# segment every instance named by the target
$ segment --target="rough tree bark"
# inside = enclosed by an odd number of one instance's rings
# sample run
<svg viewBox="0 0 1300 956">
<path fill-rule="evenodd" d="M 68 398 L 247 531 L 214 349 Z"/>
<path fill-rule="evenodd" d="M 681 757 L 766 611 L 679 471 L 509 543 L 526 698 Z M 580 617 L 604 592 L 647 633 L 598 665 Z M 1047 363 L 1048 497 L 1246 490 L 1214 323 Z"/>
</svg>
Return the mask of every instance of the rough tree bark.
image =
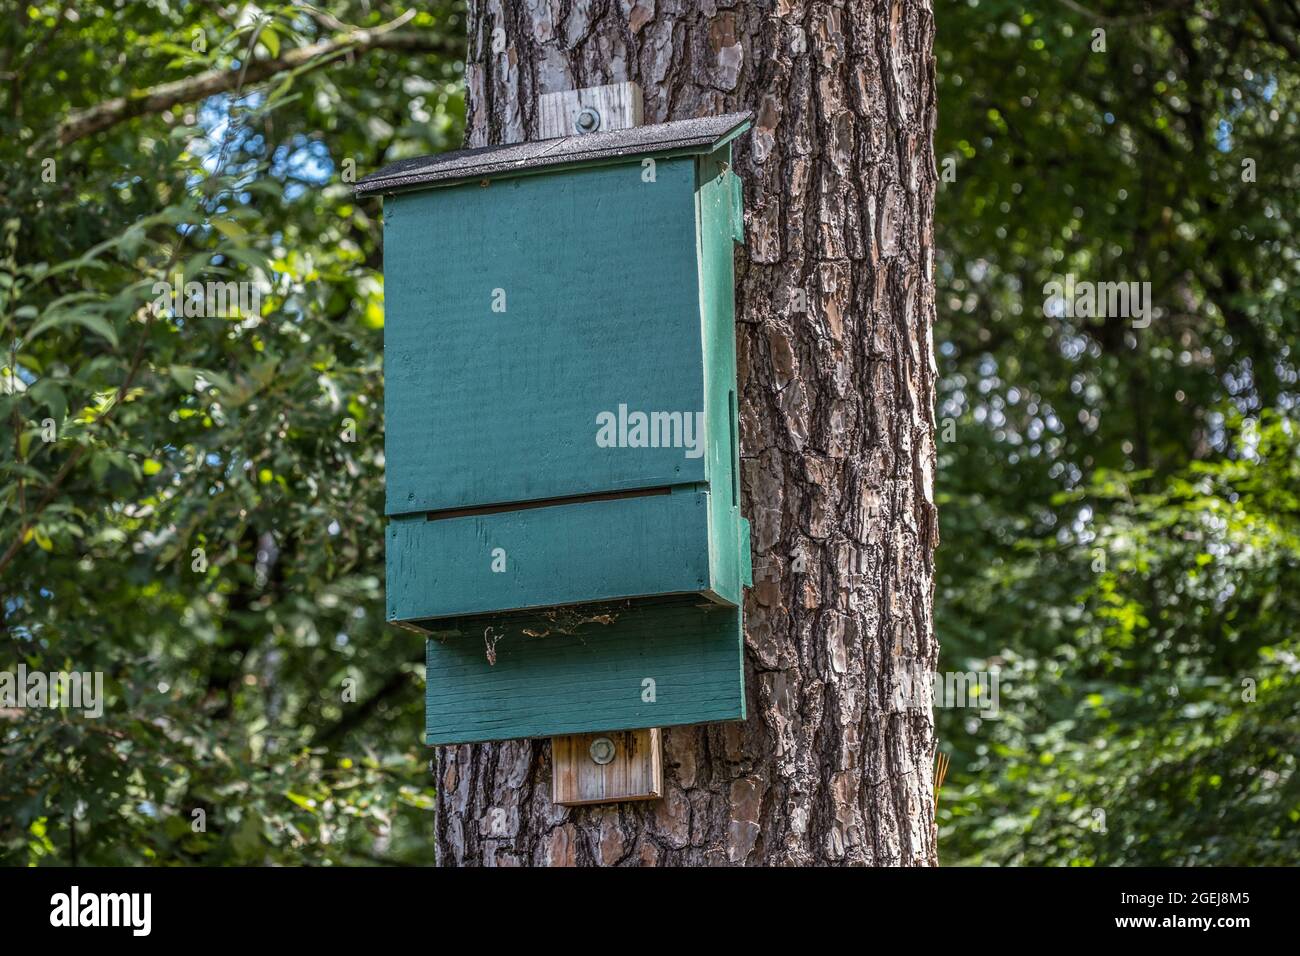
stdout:
<svg viewBox="0 0 1300 956">
<path fill-rule="evenodd" d="M 918 700 L 898 693 L 910 674 L 932 672 L 938 653 L 932 622 L 935 513 L 932 212 L 935 193 L 933 19 L 930 0 L 867 0 L 836 2 L 682 0 L 471 0 L 467 77 L 469 146 L 530 139 L 541 93 L 627 80 L 643 86 L 646 123 L 745 109 L 755 111 L 755 129 L 738 142 L 737 168 L 745 183 L 746 245 L 738 255 L 737 301 L 744 513 L 753 521 L 755 584 L 746 601 L 748 722 L 666 730 L 664 800 L 569 810 L 550 804 L 548 740 L 443 748 L 438 762 L 438 855 L 442 865 L 835 864 L 924 865 L 937 863 L 932 774 L 935 740 L 927 681 Z M 504 30 L 504 51 L 493 54 L 493 33 Z"/>
</svg>

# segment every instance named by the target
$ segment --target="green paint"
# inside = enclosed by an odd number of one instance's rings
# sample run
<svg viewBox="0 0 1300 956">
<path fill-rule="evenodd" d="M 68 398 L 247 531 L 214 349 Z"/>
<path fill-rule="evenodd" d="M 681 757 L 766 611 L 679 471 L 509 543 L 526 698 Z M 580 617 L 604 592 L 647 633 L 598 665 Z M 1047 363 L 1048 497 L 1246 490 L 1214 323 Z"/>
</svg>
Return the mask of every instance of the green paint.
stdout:
<svg viewBox="0 0 1300 956">
<path fill-rule="evenodd" d="M 448 743 L 737 719 L 744 716 L 742 590 L 750 581 L 749 528 L 740 515 L 734 307 L 733 245 L 743 234 L 739 181 L 731 170 L 729 145 L 696 154 L 657 158 L 651 183 L 639 156 L 391 195 L 385 199 L 386 319 L 387 600 L 389 620 L 429 632 L 428 741 Z M 546 608 L 578 616 L 597 603 L 620 602 L 616 621 L 543 636 Z M 641 680 L 656 680 L 655 704 L 642 702 Z M 484 646 L 492 634 L 504 634 L 490 664 Z"/>
<path fill-rule="evenodd" d="M 645 603 L 617 608 L 599 607 L 597 613 L 613 615 L 610 623 L 567 624 L 568 614 L 558 624 L 572 633 L 556 632 L 556 622 L 539 615 L 457 620 L 455 629 L 427 640 L 426 743 L 431 745 L 676 725 L 745 718 L 740 610 L 712 605 Z M 489 644 L 496 660 L 488 660 Z"/>
<path fill-rule="evenodd" d="M 709 495 L 689 488 L 678 494 L 558 505 L 550 507 L 430 521 L 420 516 L 392 520 L 388 533 L 388 619 L 435 618 L 652 595 L 719 592 L 736 593 L 736 580 L 716 581 L 710 578 Z"/>
<path fill-rule="evenodd" d="M 721 595 L 728 602 L 738 604 L 742 601 L 741 586 L 738 425 L 734 309 L 734 282 L 733 195 L 730 170 L 730 146 L 726 146 L 698 160 L 696 201 L 699 301 L 704 347 L 705 398 L 709 423 L 709 473 L 711 477 L 710 526 L 711 545 L 710 552 L 713 580 L 725 582 Z"/>
<path fill-rule="evenodd" d="M 400 514 L 706 481 L 704 458 L 688 458 L 682 448 L 599 448 L 596 415 L 627 405 L 629 411 L 689 412 L 704 408 L 695 250 L 694 160 L 686 158 L 659 162 L 655 183 L 642 183 L 639 162 L 509 180 L 409 193 L 386 200 L 385 295 L 387 514 Z"/>
</svg>

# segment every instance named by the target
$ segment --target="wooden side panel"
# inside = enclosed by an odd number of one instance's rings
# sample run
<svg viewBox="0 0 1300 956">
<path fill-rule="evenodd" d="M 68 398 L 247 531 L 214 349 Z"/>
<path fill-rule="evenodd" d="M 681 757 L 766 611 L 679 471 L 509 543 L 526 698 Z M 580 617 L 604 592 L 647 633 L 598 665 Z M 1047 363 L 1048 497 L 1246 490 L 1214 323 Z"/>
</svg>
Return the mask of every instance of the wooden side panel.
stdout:
<svg viewBox="0 0 1300 956">
<path fill-rule="evenodd" d="M 552 803 L 571 806 L 598 803 L 657 799 L 663 796 L 661 731 L 657 728 L 552 737 Z M 615 747 L 615 758 L 608 764 L 597 764 L 590 755 L 591 743 L 601 737 L 608 737 Z"/>
<path fill-rule="evenodd" d="M 733 200 L 731 221 L 732 235 L 734 242 L 742 245 L 744 241 L 744 211 L 743 182 L 733 169 L 729 174 Z"/>
<path fill-rule="evenodd" d="M 579 734 L 739 719 L 745 716 L 740 609 L 721 606 L 654 603 L 606 609 L 599 620 L 575 623 L 574 614 L 518 616 L 510 619 L 458 619 L 453 630 L 427 640 L 426 742 L 431 745 Z"/>
<path fill-rule="evenodd" d="M 681 489 L 677 493 L 568 504 L 429 521 L 422 515 L 391 519 L 388 530 L 387 571 L 388 620 L 396 621 L 447 617 L 645 596 L 707 592 L 710 588 L 708 493 Z"/>
<path fill-rule="evenodd" d="M 404 514 L 706 481 L 706 457 L 690 449 L 680 428 L 677 445 L 636 447 L 634 429 L 616 429 L 612 448 L 598 445 L 598 415 L 655 411 L 693 416 L 704 411 L 704 378 L 695 233 L 695 159 L 659 159 L 654 182 L 644 182 L 640 161 L 402 194 L 385 200 L 386 327 L 385 331 L 387 514 Z"/>
<path fill-rule="evenodd" d="M 709 428 L 709 470 L 712 494 L 710 506 L 711 574 L 723 599 L 733 604 L 742 601 L 741 533 L 739 503 L 739 448 L 734 303 L 734 254 L 735 176 L 730 170 L 730 146 L 724 146 L 709 156 L 699 157 L 697 200 L 701 318 L 705 355 L 705 398 Z"/>
<path fill-rule="evenodd" d="M 748 519 L 742 517 L 740 521 L 741 539 L 740 554 L 741 562 L 742 584 L 746 587 L 753 587 L 752 539 L 751 526 Z"/>
</svg>

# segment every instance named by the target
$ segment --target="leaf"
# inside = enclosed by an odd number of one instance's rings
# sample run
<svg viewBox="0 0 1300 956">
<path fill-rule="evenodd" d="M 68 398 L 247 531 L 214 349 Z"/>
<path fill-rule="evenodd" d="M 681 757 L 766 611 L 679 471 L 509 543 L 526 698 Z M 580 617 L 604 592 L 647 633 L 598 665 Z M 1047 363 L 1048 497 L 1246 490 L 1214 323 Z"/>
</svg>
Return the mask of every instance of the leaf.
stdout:
<svg viewBox="0 0 1300 956">
<path fill-rule="evenodd" d="M 222 250 L 223 254 L 242 263 L 248 267 L 263 272 L 268 279 L 274 277 L 274 271 L 270 258 L 260 251 L 250 247 L 242 246 Z"/>
<path fill-rule="evenodd" d="M 224 397 L 234 394 L 237 390 L 236 386 L 227 376 L 208 369 L 197 369 L 195 374 L 210 386 L 215 386 Z"/>
<path fill-rule="evenodd" d="M 113 327 L 104 317 L 85 307 L 78 307 L 70 310 L 48 314 L 31 328 L 23 339 L 24 345 L 28 344 L 43 332 L 50 329 L 63 328 L 72 325 L 79 325 L 99 335 L 116 347 L 119 343 L 118 337 Z"/>
<path fill-rule="evenodd" d="M 247 860 L 260 857 L 263 845 L 262 822 L 261 818 L 255 811 L 250 808 L 230 839 L 232 847 L 240 859 Z"/>
<path fill-rule="evenodd" d="M 242 226 L 230 219 L 215 219 L 211 221 L 211 225 L 232 241 L 241 244 L 246 244 L 248 239 L 248 233 Z"/>
<path fill-rule="evenodd" d="M 198 375 L 198 370 L 193 367 L 184 365 L 172 365 L 169 369 L 169 373 L 174 381 L 183 389 L 187 391 L 193 391 L 195 386 Z"/>
<path fill-rule="evenodd" d="M 259 43 L 264 46 L 271 57 L 275 58 L 279 56 L 280 48 L 280 40 L 273 27 L 267 27 L 259 36 Z"/>
<path fill-rule="evenodd" d="M 67 415 L 67 399 L 62 387 L 52 379 L 42 378 L 29 389 L 29 397 L 35 402 L 48 408 L 56 424 L 61 423 Z"/>
<path fill-rule="evenodd" d="M 292 803 L 312 813 L 316 813 L 316 804 L 314 800 L 306 796 L 290 791 L 284 794 Z"/>
</svg>

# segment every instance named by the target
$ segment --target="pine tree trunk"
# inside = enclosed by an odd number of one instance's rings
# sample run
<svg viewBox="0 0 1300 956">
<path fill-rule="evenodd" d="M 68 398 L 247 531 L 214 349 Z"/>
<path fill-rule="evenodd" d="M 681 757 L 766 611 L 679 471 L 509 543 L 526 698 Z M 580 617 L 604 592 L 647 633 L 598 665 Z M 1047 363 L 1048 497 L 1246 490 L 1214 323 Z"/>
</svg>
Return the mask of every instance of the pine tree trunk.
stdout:
<svg viewBox="0 0 1300 956">
<path fill-rule="evenodd" d="M 475 146 L 533 138 L 539 94 L 630 79 L 643 86 L 646 123 L 747 109 L 755 112 L 755 130 L 739 140 L 736 166 L 745 183 L 746 242 L 736 264 L 744 512 L 753 523 L 755 585 L 745 600 L 748 722 L 665 730 L 665 796 L 661 801 L 566 809 L 550 803 L 548 740 L 442 748 L 438 763 L 438 857 L 442 865 L 832 864 L 933 865 L 937 860 L 932 774 L 935 738 L 927 680 L 918 699 L 898 693 L 912 674 L 933 672 L 938 652 L 932 623 L 935 508 L 932 213 L 935 192 L 933 18 L 929 0 L 824 3 L 687 0 L 471 0 L 467 78 L 469 144 Z M 504 52 L 492 53 L 495 29 L 504 30 Z"/>
</svg>

